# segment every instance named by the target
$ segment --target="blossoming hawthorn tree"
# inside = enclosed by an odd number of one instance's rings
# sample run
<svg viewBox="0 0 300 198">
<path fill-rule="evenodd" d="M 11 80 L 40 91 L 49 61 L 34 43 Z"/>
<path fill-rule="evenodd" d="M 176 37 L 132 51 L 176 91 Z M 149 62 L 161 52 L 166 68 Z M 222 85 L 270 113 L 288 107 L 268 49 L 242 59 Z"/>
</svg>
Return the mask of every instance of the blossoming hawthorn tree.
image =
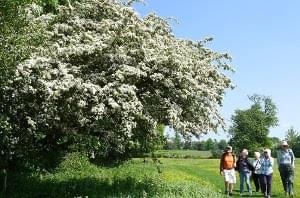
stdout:
<svg viewBox="0 0 300 198">
<path fill-rule="evenodd" d="M 114 159 L 126 156 L 134 149 L 144 151 L 157 139 L 158 135 L 155 129 L 158 123 L 169 125 L 184 134 L 200 135 L 224 126 L 224 122 L 218 111 L 227 88 L 232 88 L 231 80 L 223 73 L 227 70 L 232 71 L 231 66 L 227 64 L 230 59 L 228 54 L 218 53 L 204 47 L 204 43 L 211 39 L 200 42 L 175 38 L 167 21 L 153 14 L 141 18 L 129 5 L 118 1 L 102 0 L 84 0 L 68 6 L 60 6 L 56 14 L 41 15 L 37 17 L 31 16 L 31 24 L 45 27 L 46 42 L 32 54 L 30 58 L 18 65 L 13 78 L 5 89 L 5 121 L 14 139 L 14 155 L 20 158 L 24 155 L 24 149 L 29 153 L 33 151 L 48 151 L 55 149 L 67 149 L 86 140 L 84 147 L 89 147 L 90 151 L 101 157 Z"/>
<path fill-rule="evenodd" d="M 1 175 L 3 179 L 4 192 L 6 189 L 6 185 L 8 169 L 12 169 L 14 163 L 16 165 L 16 158 L 20 158 L 20 153 L 26 153 L 26 149 L 22 149 L 23 148 L 19 143 L 20 134 L 16 134 L 17 130 L 14 120 L 9 119 L 15 117 L 10 114 L 11 101 L 7 100 L 9 97 L 6 88 L 10 78 L 14 76 L 16 66 L 25 59 L 30 57 L 31 52 L 41 43 L 43 36 L 40 32 L 41 28 L 38 26 L 28 26 L 29 22 L 26 17 L 27 10 L 26 12 L 25 6 L 35 0 L 11 1 L 4 1 L 6 0 L 0 2 L 0 165 Z M 21 148 L 20 152 L 17 152 L 17 147 Z"/>
</svg>

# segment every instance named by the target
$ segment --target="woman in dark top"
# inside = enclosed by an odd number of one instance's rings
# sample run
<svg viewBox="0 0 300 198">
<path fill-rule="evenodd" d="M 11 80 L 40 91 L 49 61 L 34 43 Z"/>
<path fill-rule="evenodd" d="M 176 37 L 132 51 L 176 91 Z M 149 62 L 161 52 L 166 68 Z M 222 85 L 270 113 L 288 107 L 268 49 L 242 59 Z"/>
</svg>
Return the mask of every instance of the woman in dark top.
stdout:
<svg viewBox="0 0 300 198">
<path fill-rule="evenodd" d="M 253 170 L 253 166 L 251 164 L 248 159 L 248 151 L 245 149 L 244 148 L 240 155 L 237 162 L 237 169 L 240 175 L 240 191 L 241 197 L 244 192 L 244 182 L 246 182 L 247 189 L 250 196 L 252 194 L 252 190 L 250 181 L 251 171 Z"/>
</svg>

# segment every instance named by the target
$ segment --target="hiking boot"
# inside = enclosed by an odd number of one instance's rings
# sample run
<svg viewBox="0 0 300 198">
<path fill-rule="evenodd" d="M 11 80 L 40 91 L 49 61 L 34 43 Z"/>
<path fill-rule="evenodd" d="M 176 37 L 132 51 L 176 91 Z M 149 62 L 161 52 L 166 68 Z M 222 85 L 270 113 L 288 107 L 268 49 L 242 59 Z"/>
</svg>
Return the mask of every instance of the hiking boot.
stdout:
<svg viewBox="0 0 300 198">
<path fill-rule="evenodd" d="M 233 196 L 233 193 L 231 192 L 229 192 L 229 196 Z"/>
</svg>

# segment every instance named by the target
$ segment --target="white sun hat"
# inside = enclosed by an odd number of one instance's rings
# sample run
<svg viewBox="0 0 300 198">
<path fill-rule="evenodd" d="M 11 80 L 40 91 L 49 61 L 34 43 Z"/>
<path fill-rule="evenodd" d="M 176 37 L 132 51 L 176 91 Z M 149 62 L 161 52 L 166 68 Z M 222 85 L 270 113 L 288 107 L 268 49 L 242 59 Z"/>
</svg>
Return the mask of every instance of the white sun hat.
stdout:
<svg viewBox="0 0 300 198">
<path fill-rule="evenodd" d="M 229 146 L 226 146 L 225 150 L 233 152 L 232 151 L 232 146 L 228 145 Z"/>
<path fill-rule="evenodd" d="M 285 146 L 289 146 L 287 142 L 288 141 L 282 141 L 282 144 L 280 145 Z"/>
</svg>

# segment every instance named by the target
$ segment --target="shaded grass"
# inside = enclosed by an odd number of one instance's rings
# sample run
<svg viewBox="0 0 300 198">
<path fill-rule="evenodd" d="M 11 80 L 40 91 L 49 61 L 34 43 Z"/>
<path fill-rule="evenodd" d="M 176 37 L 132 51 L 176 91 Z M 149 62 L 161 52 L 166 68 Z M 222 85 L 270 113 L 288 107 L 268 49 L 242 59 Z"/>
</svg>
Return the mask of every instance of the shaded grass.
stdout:
<svg viewBox="0 0 300 198">
<path fill-rule="evenodd" d="M 156 165 L 149 158 L 145 162 L 141 159 L 137 159 L 129 161 L 121 165 L 114 167 L 99 167 L 89 162 L 87 158 L 78 154 L 71 154 L 66 158 L 54 172 L 40 175 L 36 174 L 18 174 L 10 175 L 8 190 L 6 194 L 1 196 L 16 198 L 19 197 L 25 198 L 50 197 L 84 197 L 86 196 L 90 198 L 107 197 L 179 197 L 185 198 L 192 197 L 224 197 L 214 191 L 207 183 L 203 182 L 200 178 L 180 172 L 165 171 L 162 175 L 158 173 Z"/>
</svg>

